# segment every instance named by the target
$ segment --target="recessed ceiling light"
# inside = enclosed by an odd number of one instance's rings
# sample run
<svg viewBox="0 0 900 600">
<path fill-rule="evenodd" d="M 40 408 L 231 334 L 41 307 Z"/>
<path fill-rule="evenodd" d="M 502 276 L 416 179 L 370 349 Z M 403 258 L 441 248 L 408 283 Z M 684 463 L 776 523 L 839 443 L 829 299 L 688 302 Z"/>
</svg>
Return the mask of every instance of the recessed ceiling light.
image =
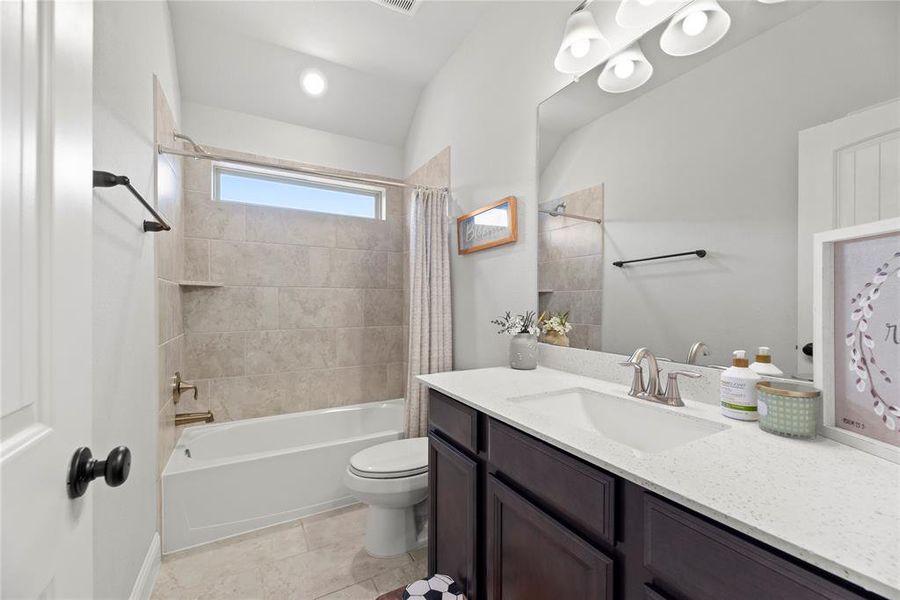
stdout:
<svg viewBox="0 0 900 600">
<path fill-rule="evenodd" d="M 313 69 L 308 69 L 301 75 L 301 83 L 304 90 L 309 96 L 316 97 L 323 95 L 327 89 L 327 81 L 325 77 L 320 71 Z"/>
</svg>

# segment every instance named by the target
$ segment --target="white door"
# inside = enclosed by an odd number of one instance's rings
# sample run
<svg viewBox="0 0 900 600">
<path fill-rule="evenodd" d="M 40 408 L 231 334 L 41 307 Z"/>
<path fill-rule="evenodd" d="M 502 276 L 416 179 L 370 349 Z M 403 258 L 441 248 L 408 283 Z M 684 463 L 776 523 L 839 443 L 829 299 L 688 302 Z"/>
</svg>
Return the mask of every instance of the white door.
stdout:
<svg viewBox="0 0 900 600">
<path fill-rule="evenodd" d="M 848 115 L 841 119 L 802 131 L 799 136 L 798 280 L 798 331 L 797 344 L 800 349 L 813 339 L 812 295 L 813 273 L 813 233 L 900 216 L 900 100 L 895 100 Z M 798 352 L 798 373 L 812 373 L 812 359 Z"/>
<path fill-rule="evenodd" d="M 0 5 L 0 63 L 2 142 L 2 207 L 0 217 L 0 455 L 0 598 L 90 598 L 93 590 L 91 493 L 72 501 L 67 494 L 66 478 L 69 461 L 76 447 L 91 445 L 91 365 L 92 113 L 92 5 L 88 2 L 40 2 L 33 0 L 1 0 Z"/>
</svg>

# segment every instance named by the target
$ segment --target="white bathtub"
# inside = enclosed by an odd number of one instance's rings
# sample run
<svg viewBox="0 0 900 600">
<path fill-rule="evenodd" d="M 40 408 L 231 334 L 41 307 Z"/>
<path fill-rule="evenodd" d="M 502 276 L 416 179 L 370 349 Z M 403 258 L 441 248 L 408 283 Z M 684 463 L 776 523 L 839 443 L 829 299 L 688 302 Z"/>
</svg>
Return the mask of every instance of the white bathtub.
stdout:
<svg viewBox="0 0 900 600">
<path fill-rule="evenodd" d="M 162 474 L 162 502 L 163 552 L 168 553 L 258 529 L 356 502 L 341 481 L 351 455 L 367 447 L 402 437 L 403 400 L 388 401 L 193 427 L 184 430 Z"/>
</svg>

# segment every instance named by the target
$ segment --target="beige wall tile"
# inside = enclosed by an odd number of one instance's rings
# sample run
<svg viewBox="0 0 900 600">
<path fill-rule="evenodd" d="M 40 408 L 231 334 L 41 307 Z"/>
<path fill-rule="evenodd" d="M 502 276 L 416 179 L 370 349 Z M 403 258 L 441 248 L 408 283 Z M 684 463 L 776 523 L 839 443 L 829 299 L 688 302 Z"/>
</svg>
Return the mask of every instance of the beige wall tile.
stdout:
<svg viewBox="0 0 900 600">
<path fill-rule="evenodd" d="M 381 364 L 386 364 L 392 362 L 401 362 L 403 359 L 405 340 L 402 327 L 366 327 L 362 328 L 349 328 L 336 330 L 336 366 L 355 366 Z"/>
<path fill-rule="evenodd" d="M 184 377 L 189 380 L 241 375 L 245 374 L 244 365 L 244 348 L 247 334 L 243 333 L 190 333 L 185 335 L 184 358 Z"/>
<path fill-rule="evenodd" d="M 180 287 L 175 283 L 161 279 L 157 279 L 157 294 L 159 306 L 159 326 L 158 337 L 160 345 L 183 333 L 182 297 Z"/>
<path fill-rule="evenodd" d="M 171 340 L 159 347 L 159 371 L 158 378 L 159 388 L 158 392 L 159 402 L 158 406 L 160 410 L 164 407 L 166 403 L 172 401 L 172 387 L 174 379 L 174 373 L 183 369 L 183 361 L 182 356 L 183 350 L 184 336 L 182 335 Z"/>
<path fill-rule="evenodd" d="M 166 155 L 159 155 L 157 161 L 157 187 L 156 204 L 159 211 L 173 228 L 169 231 L 156 233 L 155 241 L 156 272 L 158 277 L 172 281 L 177 281 L 181 276 L 183 257 L 182 195 L 181 184 L 181 158 Z M 152 219 L 149 213 L 145 218 Z"/>
<path fill-rule="evenodd" d="M 186 288 L 183 293 L 184 325 L 187 332 L 224 332 L 274 329 L 278 327 L 278 292 L 277 288 L 253 287 L 223 287 L 219 288 Z"/>
<path fill-rule="evenodd" d="M 175 411 L 173 403 L 169 400 L 159 412 L 158 417 L 159 427 L 158 450 L 157 463 L 158 473 L 162 473 L 169 458 L 174 448 L 176 440 L 175 435 L 174 417 Z"/>
<path fill-rule="evenodd" d="M 387 365 L 372 365 L 368 366 L 341 368 L 333 370 L 333 376 L 336 382 L 334 403 L 341 406 L 369 402 L 380 401 L 389 399 L 388 386 L 388 370 Z"/>
<path fill-rule="evenodd" d="M 210 398 L 211 408 L 218 421 L 230 421 L 303 411 L 309 408 L 309 395 L 299 393 L 296 374 L 292 373 L 280 373 L 268 375 L 259 375 L 218 379 L 210 380 Z"/>
<path fill-rule="evenodd" d="M 271 242 L 300 245 L 334 247 L 337 229 L 343 227 L 343 219 L 329 215 L 300 210 L 247 206 L 246 211 L 247 228 L 246 239 L 250 241 Z"/>
<path fill-rule="evenodd" d="M 210 248 L 210 268 L 212 280 L 231 285 L 304 286 L 323 286 L 329 269 L 329 250 L 325 248 L 312 248 L 292 245 L 242 242 L 212 241 Z"/>
<path fill-rule="evenodd" d="M 402 217 L 389 214 L 386 220 L 345 217 L 340 219 L 336 231 L 336 245 L 340 248 L 392 251 L 403 251 L 402 223 Z"/>
<path fill-rule="evenodd" d="M 363 313 L 363 291 L 356 289 L 326 288 L 280 288 L 278 294 L 278 326 L 283 329 L 362 326 L 364 322 Z"/>
<path fill-rule="evenodd" d="M 408 253 L 404 253 L 392 252 L 388 254 L 387 278 L 385 287 L 393 289 L 402 289 L 406 287 L 406 274 L 408 267 Z"/>
<path fill-rule="evenodd" d="M 183 184 L 184 190 L 189 191 L 202 192 L 210 195 L 213 188 L 212 177 L 211 161 L 203 159 L 189 159 L 184 161 L 184 173 Z"/>
<path fill-rule="evenodd" d="M 387 280 L 388 260 L 388 253 L 371 251 L 344 249 L 332 249 L 331 254 L 331 261 L 328 278 L 330 287 L 371 288 L 384 287 Z"/>
<path fill-rule="evenodd" d="M 407 383 L 407 362 L 401 363 L 392 363 L 387 366 L 387 397 L 391 399 L 404 397 Z"/>
<path fill-rule="evenodd" d="M 247 333 L 246 360 L 247 373 L 259 374 L 332 367 L 335 361 L 335 329 L 299 329 L 294 330 L 251 332 Z"/>
<path fill-rule="evenodd" d="M 185 199 L 185 236 L 192 237 L 218 239 L 241 240 L 245 238 L 245 206 L 235 203 L 212 201 L 208 192 L 199 192 L 189 191 L 184 193 Z"/>
<path fill-rule="evenodd" d="M 404 312 L 404 295 L 402 289 L 368 289 L 363 291 L 364 297 L 364 326 L 402 325 Z"/>
<path fill-rule="evenodd" d="M 190 281 L 211 281 L 209 265 L 209 253 L 210 241 L 206 239 L 186 238 L 184 241 L 184 258 L 183 279 Z"/>
</svg>

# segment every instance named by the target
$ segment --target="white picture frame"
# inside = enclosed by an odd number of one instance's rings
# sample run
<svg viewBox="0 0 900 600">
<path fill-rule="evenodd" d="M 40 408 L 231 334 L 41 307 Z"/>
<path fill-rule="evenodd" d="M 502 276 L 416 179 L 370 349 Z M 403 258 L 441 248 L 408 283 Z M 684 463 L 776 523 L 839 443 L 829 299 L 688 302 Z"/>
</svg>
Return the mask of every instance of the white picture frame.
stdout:
<svg viewBox="0 0 900 600">
<path fill-rule="evenodd" d="M 855 240 L 900 232 L 900 218 L 893 218 L 819 233 L 814 235 L 814 267 L 813 314 L 814 318 L 813 355 L 814 384 L 822 393 L 822 412 L 819 431 L 821 435 L 900 465 L 900 448 L 835 425 L 835 369 L 845 365 L 835 365 L 835 264 L 834 247 L 836 242 Z"/>
</svg>

